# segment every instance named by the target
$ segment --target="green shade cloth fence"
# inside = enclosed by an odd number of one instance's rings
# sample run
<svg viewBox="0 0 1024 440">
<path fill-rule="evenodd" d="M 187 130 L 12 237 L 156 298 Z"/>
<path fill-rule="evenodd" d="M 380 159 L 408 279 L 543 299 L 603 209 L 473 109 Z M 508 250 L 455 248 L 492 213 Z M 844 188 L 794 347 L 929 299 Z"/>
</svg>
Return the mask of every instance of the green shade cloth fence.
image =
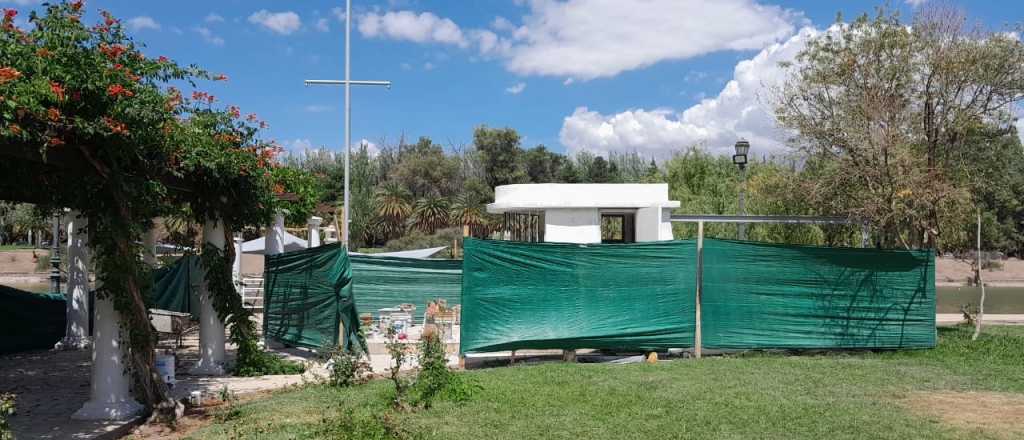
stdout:
<svg viewBox="0 0 1024 440">
<path fill-rule="evenodd" d="M 691 240 L 613 245 L 584 245 L 545 243 L 525 243 L 466 239 L 465 244 L 461 328 L 461 351 L 480 352 L 518 349 L 609 348 L 665 349 L 692 346 L 695 316 L 695 242 Z"/>
<path fill-rule="evenodd" d="M 909 348 L 933 347 L 936 343 L 934 254 L 930 251 L 886 250 L 785 245 L 710 239 L 703 244 L 702 346 L 709 348 L 747 349 L 768 348 Z"/>
<path fill-rule="evenodd" d="M 416 304 L 416 318 L 420 320 L 426 308 L 427 302 L 437 299 L 445 299 L 450 307 L 460 304 L 462 284 L 462 260 L 433 260 L 389 257 L 349 256 L 352 266 L 354 289 L 357 295 L 357 306 L 363 313 L 370 312 L 376 314 L 379 309 L 396 306 L 402 303 Z"/>
<path fill-rule="evenodd" d="M 287 345 L 314 348 L 341 345 L 348 350 L 354 342 L 362 344 L 358 336 L 359 324 L 353 290 L 351 265 L 347 254 L 339 243 L 275 255 L 265 255 L 264 310 L 264 335 Z"/>
<path fill-rule="evenodd" d="M 694 241 L 655 242 L 620 245 L 580 245 L 467 240 L 465 247 L 462 324 L 462 352 L 479 352 L 524 349 L 622 348 L 639 350 L 694 346 L 696 246 Z M 727 349 L 818 348 L 926 348 L 935 346 L 934 254 L 929 251 L 904 251 L 781 245 L 706 239 L 704 245 L 702 307 L 702 347 Z"/>
<path fill-rule="evenodd" d="M 198 288 L 203 279 L 203 273 L 201 269 L 199 256 L 193 255 L 187 255 L 180 258 L 170 265 L 153 271 L 153 287 L 151 295 L 152 307 L 158 309 L 191 314 L 193 318 L 198 319 L 200 312 L 199 294 Z"/>
<path fill-rule="evenodd" d="M 0 286 L 0 336 L 0 354 L 14 353 L 20 351 L 42 349 L 52 349 L 54 345 L 64 337 L 66 321 L 66 301 L 64 295 L 32 293 L 6 286 Z"/>
</svg>

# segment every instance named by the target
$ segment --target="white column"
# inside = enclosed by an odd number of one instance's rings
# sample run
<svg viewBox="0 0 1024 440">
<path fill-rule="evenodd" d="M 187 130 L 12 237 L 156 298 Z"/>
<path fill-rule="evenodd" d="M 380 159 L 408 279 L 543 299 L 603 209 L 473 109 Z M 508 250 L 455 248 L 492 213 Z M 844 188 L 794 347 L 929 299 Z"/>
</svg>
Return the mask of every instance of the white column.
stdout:
<svg viewBox="0 0 1024 440">
<path fill-rule="evenodd" d="M 284 253 L 284 242 L 285 238 L 284 219 L 284 215 L 280 212 L 275 213 L 272 225 L 268 228 L 265 239 L 265 255 L 274 255 Z"/>
<path fill-rule="evenodd" d="M 155 227 L 148 230 L 143 237 L 143 252 L 142 254 L 143 260 L 149 267 L 157 267 L 157 256 L 156 252 L 157 236 L 157 231 Z"/>
<path fill-rule="evenodd" d="M 225 327 L 213 306 L 206 281 L 200 284 L 200 300 L 201 304 L 200 315 L 200 358 L 195 367 L 189 372 L 193 375 L 223 375 L 225 360 Z M 207 221 L 203 227 L 203 241 L 223 250 L 225 246 L 224 229 L 223 221 Z"/>
<path fill-rule="evenodd" d="M 144 410 L 143 406 L 134 400 L 130 392 L 130 379 L 126 371 L 119 327 L 120 315 L 114 308 L 113 300 L 97 298 L 95 302 L 95 321 L 90 389 L 90 399 L 77 411 L 72 415 L 72 419 L 81 420 L 123 420 L 131 418 Z"/>
<path fill-rule="evenodd" d="M 90 311 L 88 306 L 89 288 L 89 253 L 87 245 L 87 221 L 78 211 L 72 211 L 67 217 L 67 233 L 68 239 L 66 256 L 68 262 L 66 292 L 66 328 L 65 337 L 55 345 L 55 349 L 87 349 L 90 343 L 89 330 L 89 317 Z"/>
<path fill-rule="evenodd" d="M 241 282 L 242 254 L 242 247 L 243 239 L 239 236 L 233 237 L 234 253 L 234 258 L 232 267 L 233 273 L 233 279 L 237 282 Z"/>
<path fill-rule="evenodd" d="M 317 247 L 321 245 L 320 238 L 319 228 L 323 219 L 321 217 L 313 216 L 309 218 L 307 226 L 308 228 L 308 239 L 307 243 L 309 248 Z"/>
</svg>

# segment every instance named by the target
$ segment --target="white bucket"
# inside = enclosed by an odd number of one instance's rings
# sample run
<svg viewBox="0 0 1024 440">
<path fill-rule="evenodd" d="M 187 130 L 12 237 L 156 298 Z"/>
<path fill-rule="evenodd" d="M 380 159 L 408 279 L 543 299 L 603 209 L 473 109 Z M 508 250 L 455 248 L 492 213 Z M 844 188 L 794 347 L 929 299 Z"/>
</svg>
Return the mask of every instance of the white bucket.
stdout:
<svg viewBox="0 0 1024 440">
<path fill-rule="evenodd" d="M 155 365 L 157 371 L 160 376 L 169 387 L 173 388 L 176 382 L 175 375 L 175 356 L 171 354 L 156 354 Z"/>
</svg>

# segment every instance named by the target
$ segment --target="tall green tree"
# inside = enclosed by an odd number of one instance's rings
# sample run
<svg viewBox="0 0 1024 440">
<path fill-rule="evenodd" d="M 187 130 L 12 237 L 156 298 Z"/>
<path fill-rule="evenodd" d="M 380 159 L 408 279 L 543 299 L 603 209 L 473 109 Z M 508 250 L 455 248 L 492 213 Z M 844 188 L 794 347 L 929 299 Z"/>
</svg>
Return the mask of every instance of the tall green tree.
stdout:
<svg viewBox="0 0 1024 440">
<path fill-rule="evenodd" d="M 834 212 L 870 220 L 882 246 L 937 247 L 945 225 L 962 225 L 974 209 L 968 187 L 958 180 L 965 166 L 961 159 L 971 149 L 990 145 L 969 135 L 981 126 L 1005 127 L 1013 122 L 1008 109 L 1024 97 L 1024 44 L 1008 34 L 968 26 L 961 12 L 941 6 L 924 8 L 909 25 L 883 9 L 874 17 L 862 16 L 848 25 L 838 26 L 809 42 L 792 63 L 786 65 L 790 79 L 774 93 L 777 120 L 797 135 L 793 138 L 816 177 L 800 189 L 810 195 L 816 204 L 833 207 Z"/>
<path fill-rule="evenodd" d="M 523 151 L 520 147 L 520 138 L 517 132 L 509 127 L 500 129 L 481 126 L 474 130 L 473 144 L 475 149 L 480 152 L 487 183 L 492 187 L 510 184 L 527 182 L 528 178 L 523 158 Z"/>
</svg>

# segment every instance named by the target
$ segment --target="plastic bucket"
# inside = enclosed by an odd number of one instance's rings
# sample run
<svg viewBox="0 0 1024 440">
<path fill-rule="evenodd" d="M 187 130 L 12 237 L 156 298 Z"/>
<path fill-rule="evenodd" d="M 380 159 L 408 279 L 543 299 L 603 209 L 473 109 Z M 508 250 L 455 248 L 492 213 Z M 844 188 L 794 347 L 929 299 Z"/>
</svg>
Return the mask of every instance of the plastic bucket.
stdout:
<svg viewBox="0 0 1024 440">
<path fill-rule="evenodd" d="M 176 382 L 175 375 L 175 356 L 171 354 L 157 354 L 155 358 L 155 366 L 157 371 L 160 376 L 169 387 L 173 387 Z"/>
</svg>

